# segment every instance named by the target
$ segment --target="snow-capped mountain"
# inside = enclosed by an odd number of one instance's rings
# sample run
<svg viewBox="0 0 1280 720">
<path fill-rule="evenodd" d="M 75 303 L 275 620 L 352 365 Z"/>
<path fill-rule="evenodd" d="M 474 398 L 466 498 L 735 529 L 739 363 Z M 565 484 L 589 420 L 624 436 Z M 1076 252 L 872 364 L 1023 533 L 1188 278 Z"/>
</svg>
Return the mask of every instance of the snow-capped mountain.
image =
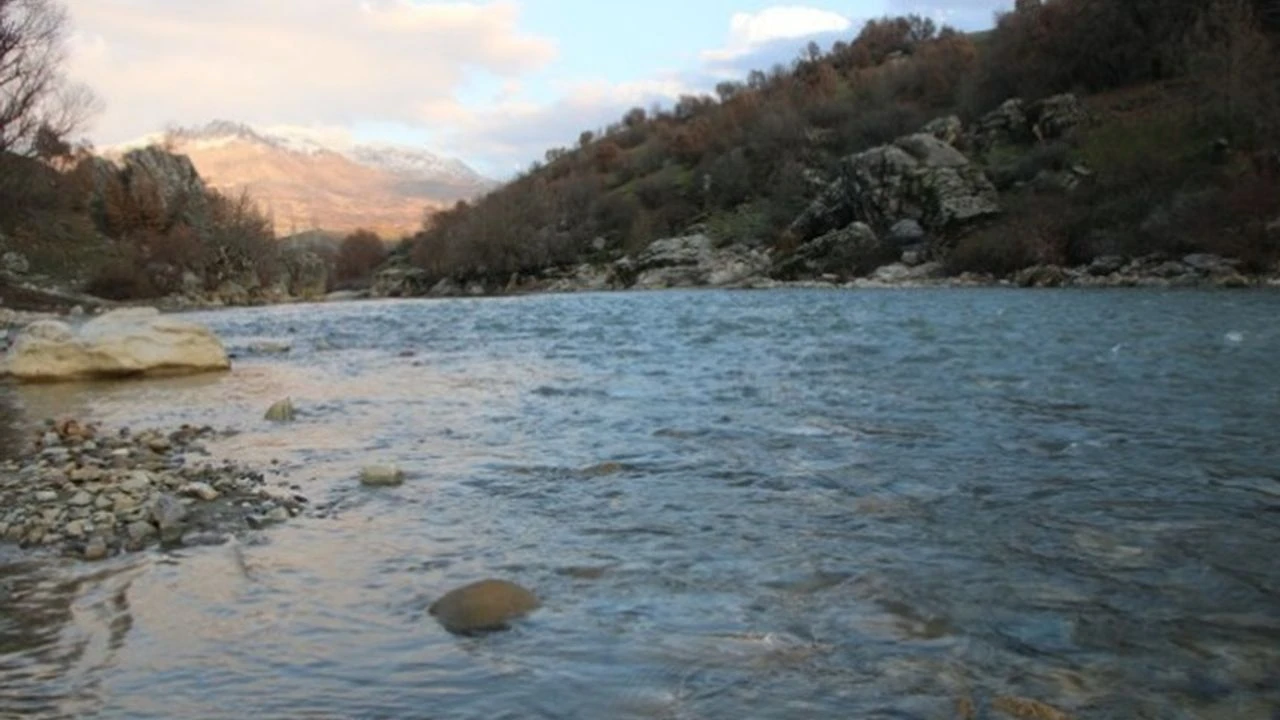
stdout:
<svg viewBox="0 0 1280 720">
<path fill-rule="evenodd" d="M 382 144 L 356 144 L 342 137 L 331 138 L 304 130 L 281 129 L 261 130 L 242 123 L 218 120 L 197 128 L 176 128 L 105 149 L 102 153 L 109 157 L 155 143 L 189 156 L 208 185 L 229 192 L 247 191 L 274 214 L 278 233 L 317 229 L 345 232 L 358 228 L 371 228 L 385 235 L 403 235 L 419 229 L 425 212 L 480 195 L 495 185 L 459 160 L 442 157 L 423 149 Z"/>
</svg>

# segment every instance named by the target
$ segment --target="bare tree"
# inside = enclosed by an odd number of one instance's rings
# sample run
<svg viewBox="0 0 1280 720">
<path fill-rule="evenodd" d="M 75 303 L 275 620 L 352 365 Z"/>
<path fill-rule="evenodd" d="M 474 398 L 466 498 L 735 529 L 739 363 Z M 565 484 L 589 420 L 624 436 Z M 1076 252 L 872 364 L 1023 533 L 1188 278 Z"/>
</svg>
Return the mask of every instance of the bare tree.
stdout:
<svg viewBox="0 0 1280 720">
<path fill-rule="evenodd" d="M 0 0 L 0 152 L 34 155 L 61 150 L 63 146 L 50 140 L 64 138 L 80 129 L 100 109 L 99 100 L 86 86 L 69 82 L 63 73 L 68 16 L 64 7 L 56 0 Z"/>
</svg>

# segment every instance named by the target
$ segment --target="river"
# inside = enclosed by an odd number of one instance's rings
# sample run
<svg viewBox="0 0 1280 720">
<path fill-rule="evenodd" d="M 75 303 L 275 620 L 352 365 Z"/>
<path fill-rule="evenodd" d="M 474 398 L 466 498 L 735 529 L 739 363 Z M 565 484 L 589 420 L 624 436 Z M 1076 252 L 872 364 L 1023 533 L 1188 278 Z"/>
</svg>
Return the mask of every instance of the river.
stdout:
<svg viewBox="0 0 1280 720">
<path fill-rule="evenodd" d="M 242 354 L 230 374 L 146 382 L 0 389 L 0 442 L 59 414 L 136 427 L 200 423 L 242 431 L 213 445 L 216 455 L 283 469 L 316 504 L 310 515 L 226 545 L 77 563 L 0 549 L 0 718 L 954 718 L 967 697 L 980 717 L 1003 717 L 991 707 L 1003 695 L 1038 700 L 1081 718 L 1219 718 L 1275 720 L 1280 714 L 1280 360 L 1280 294 L 1262 292 L 977 290 L 691 292 L 684 291 L 284 306 L 191 314 L 242 351 L 259 339 L 288 339 L 288 356 Z M 424 609 L 445 590 L 490 575 L 535 588 L 545 607 L 509 632 L 466 639 L 445 634 Z M 398 462 L 410 475 L 399 489 L 359 488 L 359 466 Z M 288 395 L 300 409 L 298 423 L 276 427 L 260 420 L 268 404 Z"/>
</svg>

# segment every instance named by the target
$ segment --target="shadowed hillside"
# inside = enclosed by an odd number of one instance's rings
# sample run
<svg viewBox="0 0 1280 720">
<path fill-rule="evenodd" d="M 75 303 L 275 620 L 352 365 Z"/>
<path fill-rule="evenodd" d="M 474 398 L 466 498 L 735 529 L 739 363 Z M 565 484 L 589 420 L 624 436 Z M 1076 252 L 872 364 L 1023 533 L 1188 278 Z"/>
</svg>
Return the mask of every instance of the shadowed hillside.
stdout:
<svg viewBox="0 0 1280 720">
<path fill-rule="evenodd" d="M 826 49 L 811 45 L 792 63 L 717 86 L 715 96 L 684 96 L 674 107 L 654 114 L 638 107 L 605 129 L 583 132 L 575 147 L 554 148 L 518 178 L 476 202 L 435 214 L 413 241 L 414 293 L 445 280 L 497 289 L 583 263 L 623 262 L 604 284 L 617 288 L 635 282 L 627 271 L 657 239 L 701 232 L 713 246 L 761 254 L 775 278 L 857 277 L 912 250 L 914 260 L 936 262 L 946 271 L 1010 275 L 1028 266 L 1088 263 L 1098 258 L 1217 253 L 1254 272 L 1270 267 L 1276 257 L 1278 96 L 1275 44 L 1280 5 L 1272 0 L 1022 0 L 988 32 L 969 36 L 915 16 L 872 21 L 850 40 Z M 813 245 L 825 233 L 843 232 L 851 222 L 867 228 Z M 936 203 L 981 211 L 942 212 Z M 825 261 L 838 245 L 838 262 Z"/>
</svg>

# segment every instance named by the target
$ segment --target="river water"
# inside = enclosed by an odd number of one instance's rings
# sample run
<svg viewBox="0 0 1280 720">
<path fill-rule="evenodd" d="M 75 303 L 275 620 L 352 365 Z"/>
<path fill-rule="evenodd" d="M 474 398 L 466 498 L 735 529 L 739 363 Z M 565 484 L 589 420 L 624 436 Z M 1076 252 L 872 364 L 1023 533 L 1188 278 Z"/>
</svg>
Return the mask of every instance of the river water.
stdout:
<svg viewBox="0 0 1280 720">
<path fill-rule="evenodd" d="M 1280 694 L 1280 295 L 1267 293 L 965 290 L 856 292 L 810 290 L 579 295 L 289 306 L 193 314 L 243 353 L 231 373 L 184 380 L 0 389 L 0 439 L 62 414 L 137 427 L 200 423 L 242 431 L 211 448 L 220 455 L 282 468 L 318 506 L 311 515 L 228 545 L 125 557 L 90 566 L 0 549 L 0 717 L 201 718 L 956 718 L 966 697 L 979 717 L 1003 717 L 991 707 L 1002 695 L 1038 700 L 1081 718 L 1279 718 Z M 446 635 L 424 608 L 448 588 L 491 575 L 535 588 L 546 606 L 510 632 L 469 639 Z M 354 479 L 359 466 L 397 462 L 411 474 L 402 488 L 363 490 Z M 269 403 L 287 395 L 301 410 L 297 424 L 272 427 L 259 419 Z M 248 346 L 262 338 L 290 340 L 288 356 L 253 355 Z"/>
</svg>

